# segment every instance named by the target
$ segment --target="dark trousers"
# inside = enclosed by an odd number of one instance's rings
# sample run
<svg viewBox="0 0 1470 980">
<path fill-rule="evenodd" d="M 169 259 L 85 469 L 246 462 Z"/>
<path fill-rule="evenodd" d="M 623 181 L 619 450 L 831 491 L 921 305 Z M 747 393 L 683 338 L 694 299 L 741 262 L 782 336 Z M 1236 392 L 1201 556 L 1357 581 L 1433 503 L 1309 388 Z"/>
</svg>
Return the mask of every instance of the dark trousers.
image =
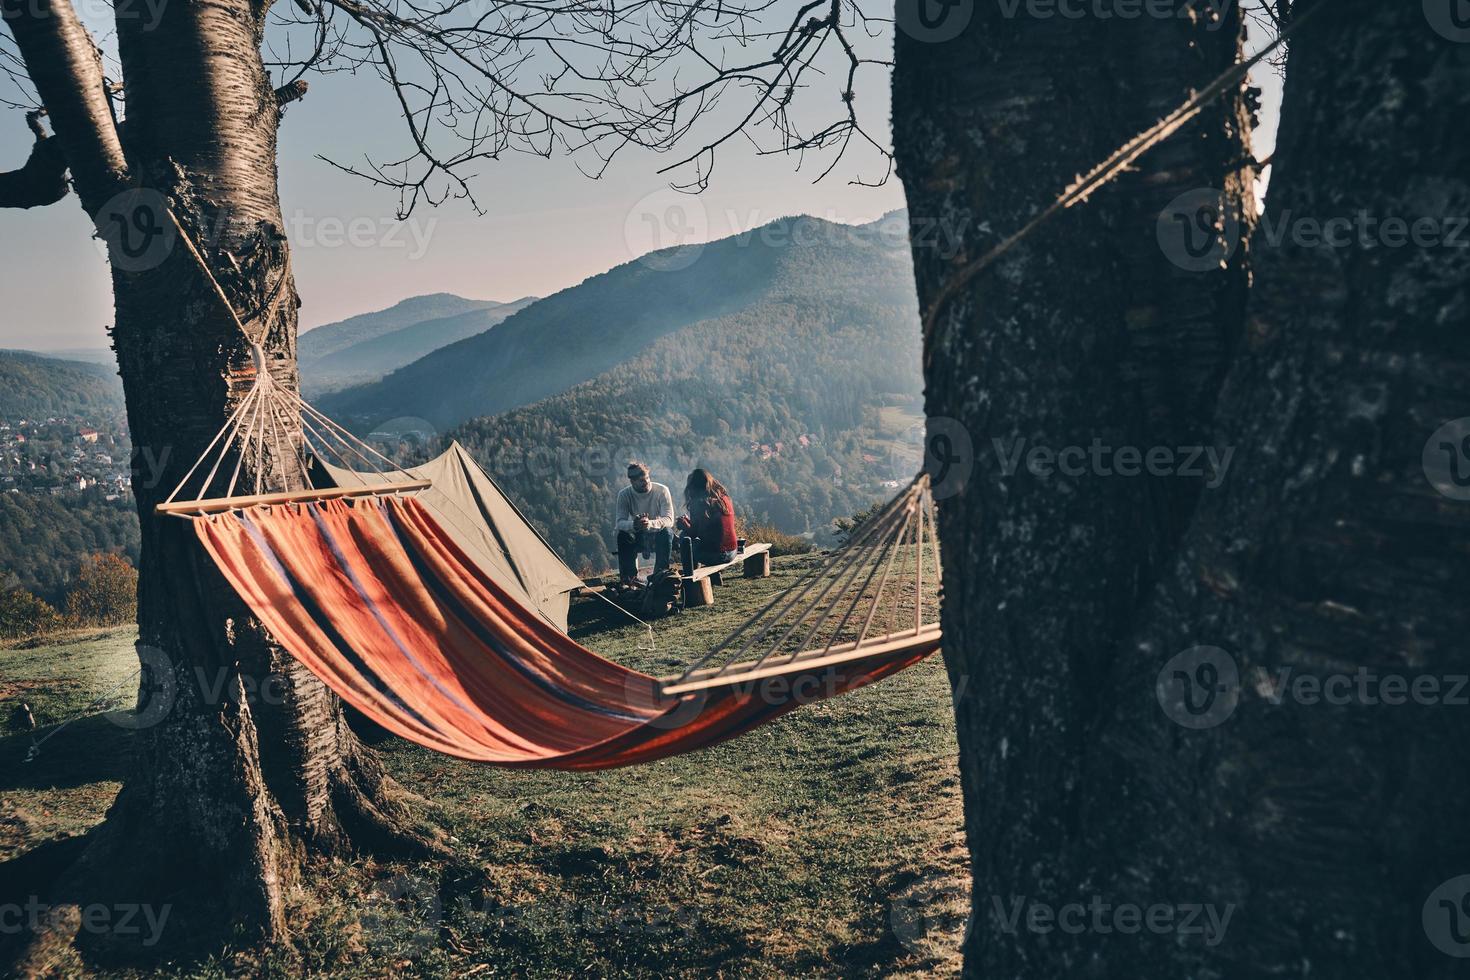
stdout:
<svg viewBox="0 0 1470 980">
<path fill-rule="evenodd" d="M 637 555 L 644 550 L 653 550 L 655 557 L 655 572 L 666 570 L 669 565 L 673 536 L 670 529 L 664 528 L 644 531 L 618 531 L 617 538 L 620 577 L 625 578 L 635 577 L 637 573 Z"/>
<path fill-rule="evenodd" d="M 732 560 L 738 552 L 718 550 L 718 545 L 709 545 L 701 539 L 687 536 L 680 536 L 680 555 L 685 574 L 689 574 L 700 565 L 720 565 Z"/>
</svg>

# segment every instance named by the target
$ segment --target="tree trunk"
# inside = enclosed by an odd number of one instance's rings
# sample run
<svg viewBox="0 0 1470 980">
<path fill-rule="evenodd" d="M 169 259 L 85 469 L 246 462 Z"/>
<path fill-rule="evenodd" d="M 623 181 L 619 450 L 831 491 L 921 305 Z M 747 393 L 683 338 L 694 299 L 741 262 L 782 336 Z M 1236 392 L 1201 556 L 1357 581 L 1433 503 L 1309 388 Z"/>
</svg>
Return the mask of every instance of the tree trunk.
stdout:
<svg viewBox="0 0 1470 980">
<path fill-rule="evenodd" d="M 1238 279 L 1161 277 L 1138 245 L 1167 199 L 1138 208 L 1126 202 L 1179 174 L 1170 156 L 1152 153 L 1127 185 L 1056 221 L 946 311 L 928 345 L 929 414 L 955 416 L 975 434 L 975 470 L 964 490 L 943 503 L 946 661 L 964 687 L 955 704 L 976 895 L 965 969 L 973 976 L 1450 976 L 1458 964 L 1435 947 L 1456 940 L 1447 923 L 1469 886 L 1441 883 L 1470 870 L 1469 850 L 1455 834 L 1470 792 L 1457 758 L 1470 724 L 1446 699 L 1470 660 L 1463 643 L 1470 616 L 1458 593 L 1470 569 L 1466 505 L 1437 493 L 1426 478 L 1426 443 L 1444 421 L 1470 416 L 1467 251 L 1353 241 L 1331 248 L 1272 243 L 1283 222 L 1368 215 L 1445 223 L 1467 213 L 1470 146 L 1454 131 L 1470 90 L 1470 49 L 1432 31 L 1418 5 L 1350 0 L 1305 27 L 1294 40 L 1270 208 L 1252 247 L 1258 276 L 1243 344 L 1230 358 Z M 923 215 L 966 194 L 997 234 L 1021 224 L 1023 202 L 1049 199 L 1041 185 L 1086 167 L 1087 137 L 1116 117 L 1109 90 L 1140 98 L 1125 66 L 1108 87 L 1087 71 L 1106 28 L 1034 21 L 995 24 L 945 45 L 970 51 L 969 69 L 901 40 L 896 56 L 896 147 L 912 207 Z M 1207 441 L 1235 455 L 1220 486 L 1175 501 L 1170 522 L 1147 521 L 1148 485 L 1140 479 L 1003 477 L 991 436 L 1036 431 L 1051 444 L 1137 432 L 1148 445 Z M 1207 356 L 1194 320 L 1165 313 L 1144 336 L 1158 353 L 1144 358 L 1118 325 L 1118 294 L 1169 297 L 1158 309 L 1212 310 L 1225 341 Z M 1119 936 L 1121 919 L 1085 911 L 1080 933 L 1028 915 L 1029 904 L 1090 906 L 1171 907 L 1173 924 Z M 1230 108 L 1170 145 L 1215 187 L 1230 154 L 1208 154 L 1240 116 Z M 1439 681 L 1437 703 L 1374 704 L 1357 687 L 1357 671 Z M 949 269 L 915 247 L 921 306 Z M 1347 704 L 1326 704 L 1310 692 L 1333 677 L 1352 681 Z M 1161 59 L 1164 35 L 1185 25 L 1135 24 Z M 1200 437 L 1226 363 L 1214 439 Z M 1175 93 L 1205 80 L 1192 70 L 1172 75 Z M 1198 931 L 1210 910 L 1227 923 L 1215 936 Z M 1052 85 L 1083 90 L 1037 106 Z M 1187 906 L 1204 910 L 1186 929 Z"/>
<path fill-rule="evenodd" d="M 265 5 L 231 0 L 222 3 L 165 5 L 156 22 L 118 16 L 127 112 L 122 134 L 131 189 L 109 199 L 87 193 L 85 145 L 73 151 L 64 119 L 54 118 L 82 198 L 110 249 L 116 307 L 115 341 L 134 449 L 132 472 L 142 530 L 138 617 L 143 678 L 134 763 L 116 802 L 82 858 L 56 885 L 54 902 L 167 902 L 172 909 L 165 944 L 208 942 L 236 930 L 276 940 L 289 934 L 285 905 L 305 854 L 340 854 L 359 846 L 423 852 L 431 843 L 407 827 L 396 789 L 347 727 L 339 700 L 268 637 L 199 549 L 188 521 L 154 513 L 242 400 L 253 382 L 251 340 L 258 340 L 274 378 L 295 389 L 297 306 L 276 183 L 276 139 L 281 110 L 259 55 Z M 303 478 L 292 462 L 302 442 L 300 420 L 281 414 L 284 440 L 265 439 L 242 454 L 238 492 L 300 488 Z M 172 229 L 164 202 L 187 230 L 252 338 L 238 327 L 210 279 Z M 181 497 L 198 495 L 198 474 Z"/>
<path fill-rule="evenodd" d="M 1218 247 L 1213 269 L 1179 269 L 1157 242 L 1158 215 L 1183 194 L 1203 195 L 1237 227 L 1248 222 L 1247 120 L 1243 91 L 1223 100 L 1118 182 L 1026 240 L 942 311 L 924 345 L 930 429 L 968 444 L 974 467 L 956 466 L 936 488 L 943 531 L 945 656 L 954 687 L 976 918 L 967 946 L 968 971 L 985 976 L 1059 976 L 1057 936 L 1040 938 L 990 929 L 993 895 L 1047 897 L 1069 894 L 1082 870 L 1068 866 L 1067 852 L 1085 830 L 1084 755 L 1106 704 L 1094 696 L 1199 496 L 1201 479 L 1171 475 L 1113 476 L 1117 458 L 1092 463 L 1094 448 L 1202 446 L 1219 381 L 1243 324 L 1244 249 Z M 948 278 L 1051 203 L 1074 178 L 1236 61 L 1241 31 L 1238 15 L 1223 22 L 1005 17 L 1001 6 L 975 4 L 973 21 L 951 39 L 901 32 L 895 49 L 895 146 L 909 204 L 919 303 L 925 310 Z M 1028 469 L 1026 453 L 1069 449 L 1067 472 Z M 949 232 L 938 249 L 925 234 L 930 226 Z"/>
<path fill-rule="evenodd" d="M 1420 4 L 1335 3 L 1294 38 L 1271 196 L 1256 241 L 1257 282 L 1251 299 L 1248 341 L 1221 394 L 1220 440 L 1239 449 L 1229 482 L 1206 496 L 1172 571 L 1108 685 L 1113 714 L 1103 729 L 1089 796 L 1104 818 L 1090 845 L 1114 857 L 1099 870 L 1133 887 L 1236 908 L 1230 933 L 1210 956 L 1220 976 L 1460 976 L 1470 945 L 1460 940 L 1470 858 L 1462 823 L 1470 792 L 1461 754 L 1470 734 L 1465 705 L 1470 615 L 1462 590 L 1470 569 L 1470 513 L 1452 476 L 1465 464 L 1463 433 L 1470 433 L 1470 310 L 1470 144 L 1462 136 L 1470 83 L 1470 47 L 1437 34 Z M 1239 675 L 1199 732 L 1172 725 L 1151 693 L 1171 655 L 1199 643 L 1221 648 L 1214 660 Z M 1389 222 L 1426 223 L 1438 245 L 1395 241 Z M 1333 246 L 1315 240 L 1310 223 L 1346 219 L 1353 231 Z M 1177 975 L 1184 957 L 1161 942 L 1153 951 L 1155 975 Z M 1179 686 L 1197 695 L 1198 670 Z M 1137 830 L 1145 813 L 1151 839 L 1145 844 Z M 1114 809 L 1103 802 L 1122 794 L 1130 805 Z M 1459 436 L 1436 430 L 1459 418 Z M 1381 223 L 1376 230 L 1358 224 L 1359 214 Z"/>
</svg>

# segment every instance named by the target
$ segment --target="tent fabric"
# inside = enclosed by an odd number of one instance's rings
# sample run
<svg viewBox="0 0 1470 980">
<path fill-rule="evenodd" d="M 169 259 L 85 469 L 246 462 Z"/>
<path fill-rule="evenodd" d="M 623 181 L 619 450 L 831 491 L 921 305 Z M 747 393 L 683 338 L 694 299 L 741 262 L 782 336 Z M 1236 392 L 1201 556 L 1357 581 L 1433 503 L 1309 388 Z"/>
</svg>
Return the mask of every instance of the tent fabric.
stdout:
<svg viewBox="0 0 1470 980">
<path fill-rule="evenodd" d="M 416 494 L 416 499 L 430 512 L 464 552 L 522 604 L 540 612 L 561 631 L 566 633 L 570 594 L 584 583 L 561 559 L 497 485 L 456 440 L 443 454 L 420 466 L 390 473 L 360 472 L 317 460 L 335 487 L 349 488 L 381 483 L 428 479 L 432 485 Z"/>
<path fill-rule="evenodd" d="M 937 637 L 904 649 L 784 676 L 781 684 L 734 685 L 677 698 L 661 697 L 655 678 L 606 660 L 581 646 L 523 605 L 519 595 L 468 553 L 419 498 L 393 495 L 264 506 L 197 517 L 193 521 L 199 540 L 233 587 L 281 644 L 345 700 L 394 734 L 449 755 L 506 766 L 590 770 L 650 761 L 721 742 L 783 714 L 804 702 L 854 689 L 892 674 L 938 649 Z"/>
</svg>

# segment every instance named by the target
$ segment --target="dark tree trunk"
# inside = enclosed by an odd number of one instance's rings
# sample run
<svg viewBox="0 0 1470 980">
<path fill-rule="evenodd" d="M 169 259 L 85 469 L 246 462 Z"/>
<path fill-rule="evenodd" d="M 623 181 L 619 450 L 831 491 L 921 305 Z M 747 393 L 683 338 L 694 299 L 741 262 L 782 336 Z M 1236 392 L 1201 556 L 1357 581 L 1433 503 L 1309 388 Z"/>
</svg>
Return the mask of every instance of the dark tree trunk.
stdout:
<svg viewBox="0 0 1470 980">
<path fill-rule="evenodd" d="M 305 855 L 368 847 L 423 850 L 430 841 L 409 830 L 395 788 L 346 725 L 339 700 L 270 639 L 199 551 L 188 521 L 154 513 L 244 397 L 253 381 L 251 345 L 195 259 L 174 234 L 162 206 L 167 200 L 282 384 L 295 388 L 297 306 L 276 186 L 276 139 L 281 110 L 259 56 L 265 5 L 231 0 L 222 3 L 165 5 L 157 22 L 118 17 L 127 113 L 122 132 L 130 190 L 110 199 L 85 178 L 97 140 L 68 140 L 67 121 L 52 114 L 84 203 L 110 245 L 116 310 L 113 338 L 122 375 L 134 452 L 133 477 L 143 535 L 138 617 L 144 676 L 134 765 L 113 808 L 79 863 L 55 885 L 56 903 L 118 900 L 170 903 L 169 941 L 205 941 L 240 928 L 272 939 L 287 935 L 286 898 Z M 280 415 L 286 441 L 277 460 L 272 438 L 244 453 L 238 492 L 300 488 L 303 479 L 290 460 L 302 441 L 299 420 Z M 117 138 L 108 120 L 94 121 L 103 143 Z M 197 495 L 198 475 L 182 497 Z"/>
<path fill-rule="evenodd" d="M 1467 504 L 1435 492 L 1424 472 L 1425 447 L 1441 423 L 1470 415 L 1470 269 L 1465 248 L 1387 247 L 1353 238 L 1341 247 L 1274 245 L 1263 231 L 1305 218 L 1428 218 L 1443 232 L 1470 209 L 1470 145 L 1463 138 L 1470 49 L 1432 31 L 1419 5 L 1346 0 L 1294 39 L 1270 208 L 1252 247 L 1257 282 L 1240 348 L 1230 357 L 1236 283 L 1168 276 L 1138 248 L 1170 194 L 1138 207 L 1148 188 L 1172 180 L 1193 153 L 1200 185 L 1217 184 L 1229 153 L 1212 154 L 1239 113 L 1228 110 L 1146 158 L 1127 184 L 1056 222 L 947 310 L 928 346 L 929 413 L 961 419 L 976 437 L 976 470 L 964 492 L 944 502 L 946 662 L 966 683 L 956 705 L 976 898 L 965 968 L 975 976 L 1221 977 L 1455 975 L 1459 965 L 1430 942 L 1436 918 L 1456 913 L 1429 900 L 1440 883 L 1470 871 L 1470 849 L 1457 832 L 1470 792 L 1460 759 L 1470 720 L 1444 698 L 1470 667 L 1463 585 L 1470 570 Z M 1125 67 L 1111 86 L 1078 74 L 1108 33 L 1079 23 L 995 23 L 945 46 L 969 51 L 970 67 L 901 41 L 894 98 L 898 149 L 912 208 L 922 215 L 964 194 L 995 232 L 1007 232 L 1100 148 L 1087 140 L 1119 117 L 1111 91 L 1139 99 Z M 1236 451 L 1223 484 L 1175 503 L 1169 523 L 1148 520 L 1150 488 L 1139 479 L 1003 477 L 989 438 L 1036 431 L 1054 445 L 1101 436 L 1147 445 L 1199 442 L 1218 389 L 1214 444 Z M 1057 908 L 1096 897 L 1110 905 L 1209 906 L 1232 917 L 1218 941 L 1176 928 L 1122 936 L 1087 924 L 1081 934 L 1005 922 L 1016 896 Z M 1440 681 L 1438 704 L 1364 704 L 1359 671 Z M 1164 73 L 1165 35 L 1188 27 L 1137 23 L 1161 85 L 1197 87 L 1222 64 Z M 1158 305 L 1147 358 L 1116 322 L 1122 306 Z M 921 304 L 939 288 L 948 266 L 915 248 Z M 1311 683 L 1350 678 L 1349 704 L 1312 703 Z M 1211 675 L 1174 656 L 1197 646 L 1220 672 L 1213 698 L 1199 685 Z M 1226 342 L 1204 354 L 1201 314 Z M 1083 92 L 1038 104 L 1055 85 Z M 1308 686 L 1281 686 L 1286 668 Z"/>
<path fill-rule="evenodd" d="M 1451 924 L 1463 934 L 1463 881 L 1448 910 L 1433 896 L 1439 885 L 1470 871 L 1463 821 L 1470 794 L 1462 756 L 1470 737 L 1463 679 L 1470 671 L 1470 611 L 1462 587 L 1470 573 L 1470 509 L 1434 488 L 1426 462 L 1446 463 L 1441 424 L 1470 416 L 1470 191 L 1470 146 L 1463 133 L 1470 92 L 1470 45 L 1453 43 L 1431 29 L 1421 4 L 1336 3 L 1294 39 L 1271 196 L 1256 242 L 1257 272 L 1245 349 L 1221 393 L 1220 440 L 1239 449 L 1229 482 L 1206 497 L 1170 575 L 1108 685 L 1113 714 L 1103 729 L 1091 795 L 1095 808 L 1119 791 L 1132 801 L 1103 821 L 1093 845 L 1119 852 L 1108 873 L 1145 887 L 1238 908 L 1228 938 L 1212 953 L 1222 976 L 1462 976 L 1466 943 L 1454 943 Z M 1171 654 L 1199 643 L 1222 647 L 1241 676 L 1237 707 L 1215 727 L 1191 733 L 1169 723 L 1148 691 Z M 1339 246 L 1270 241 L 1277 231 L 1340 218 L 1353 222 L 1353 232 Z M 1356 231 L 1359 213 L 1378 221 L 1428 222 L 1442 245 L 1393 244 L 1390 231 Z M 1346 677 L 1353 683 L 1345 704 L 1321 703 L 1311 686 Z M 1389 677 L 1437 681 L 1438 693 L 1393 695 Z M 1146 845 L 1136 832 L 1143 813 L 1153 834 Z"/>
<path fill-rule="evenodd" d="M 957 420 L 973 452 L 974 470 L 961 490 L 962 466 L 937 488 L 943 529 L 945 654 L 954 686 L 977 918 L 966 952 L 971 973 L 988 976 L 1053 976 L 1070 960 L 1057 941 L 993 929 L 991 896 L 1030 896 L 1053 902 L 1071 893 L 1083 871 L 1067 855 L 1086 831 L 1085 757 L 1107 703 L 1096 697 L 1152 583 L 1163 570 L 1200 491 L 1200 480 L 1170 476 L 1128 478 L 1094 473 L 1036 475 L 1007 461 L 1032 449 L 1203 445 L 1218 385 L 1243 324 L 1244 249 L 1232 249 L 1212 271 L 1186 271 L 1173 265 L 1155 236 L 1159 213 L 1182 194 L 1207 190 L 1238 226 L 1250 187 L 1244 92 L 1225 99 L 1120 181 L 1024 242 L 943 311 L 925 345 L 928 415 Z M 954 39 L 936 43 L 900 33 L 895 55 L 895 148 L 909 203 L 920 304 L 925 310 L 946 280 L 1055 199 L 1074 178 L 1236 61 L 1241 23 L 1118 20 L 1005 17 L 995 5 L 975 4 L 973 22 Z M 930 224 L 956 235 L 944 248 L 927 247 Z"/>
</svg>

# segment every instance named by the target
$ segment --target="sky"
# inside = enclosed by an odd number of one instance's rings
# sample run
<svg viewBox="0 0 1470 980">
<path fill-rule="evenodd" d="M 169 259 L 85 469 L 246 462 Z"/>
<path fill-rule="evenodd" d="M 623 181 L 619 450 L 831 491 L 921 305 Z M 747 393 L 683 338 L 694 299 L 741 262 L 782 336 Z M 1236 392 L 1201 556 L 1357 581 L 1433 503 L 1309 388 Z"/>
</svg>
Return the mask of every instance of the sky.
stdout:
<svg viewBox="0 0 1470 980">
<path fill-rule="evenodd" d="M 391 94 L 374 76 L 342 74 L 310 77 L 310 92 L 286 112 L 280 138 L 280 191 L 305 329 L 388 306 L 410 296 L 434 292 L 505 301 L 528 295 L 546 296 L 661 246 L 721 238 L 789 214 L 804 213 L 852 224 L 868 222 L 904 204 L 901 185 L 895 176 L 879 187 L 856 186 L 851 179 L 880 177 L 885 165 L 876 153 L 853 153 L 817 184 L 818 161 L 781 155 L 758 156 L 748 144 L 735 140 L 722 151 L 710 188 L 695 198 L 670 189 L 670 176 L 656 172 L 672 159 L 651 153 L 621 155 L 602 179 L 589 179 L 567 157 L 544 158 L 514 153 L 480 164 L 473 185 L 483 216 L 461 201 L 417 209 L 406 222 L 395 221 L 396 193 L 342 173 L 319 159 L 320 153 L 349 163 L 377 150 L 380 157 L 402 150 L 402 130 Z M 107 268 L 89 223 L 73 196 L 51 207 L 0 213 L 0 346 L 50 351 L 105 347 L 112 308 Z M 868 68 L 859 78 L 857 93 L 862 121 L 887 140 L 889 113 L 888 75 L 882 68 Z M 0 170 L 20 165 L 29 151 L 30 139 L 20 110 L 0 109 Z M 1266 89 L 1265 127 L 1254 137 L 1258 157 L 1271 152 L 1280 79 L 1268 68 L 1254 80 Z M 678 241 L 657 235 L 651 216 L 684 230 Z"/>
</svg>

